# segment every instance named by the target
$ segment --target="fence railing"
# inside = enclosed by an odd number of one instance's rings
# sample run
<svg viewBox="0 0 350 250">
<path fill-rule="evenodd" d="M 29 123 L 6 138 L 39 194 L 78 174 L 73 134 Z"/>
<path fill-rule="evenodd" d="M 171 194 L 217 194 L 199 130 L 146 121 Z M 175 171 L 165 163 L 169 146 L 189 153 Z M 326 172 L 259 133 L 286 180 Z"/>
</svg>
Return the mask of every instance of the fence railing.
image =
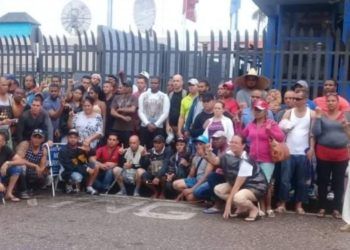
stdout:
<svg viewBox="0 0 350 250">
<path fill-rule="evenodd" d="M 28 37 L 8 37 L 0 38 L 0 74 L 11 73 L 15 74 L 18 79 L 22 79 L 26 74 L 34 74 L 38 80 L 43 80 L 55 74 L 61 75 L 64 80 L 82 74 L 101 73 L 103 77 L 109 74 L 115 74 L 122 69 L 133 82 L 139 72 L 145 70 L 152 75 L 161 77 L 164 86 L 170 76 L 176 73 L 181 73 L 185 79 L 192 77 L 207 78 L 214 88 L 220 81 L 237 77 L 251 67 L 255 67 L 260 72 L 271 79 L 275 88 L 282 89 L 290 88 L 296 80 L 305 79 L 310 83 L 312 97 L 317 95 L 324 80 L 329 79 L 335 79 L 339 81 L 339 89 L 342 94 L 350 96 L 349 73 L 350 41 L 342 42 L 341 37 L 341 32 L 328 30 L 324 37 L 315 37 L 312 30 L 307 31 L 301 30 L 297 31 L 293 30 L 277 38 L 276 34 L 270 34 L 268 38 L 265 30 L 261 40 L 256 31 L 250 37 L 247 31 L 243 34 L 227 32 L 210 32 L 206 38 L 200 37 L 196 31 L 192 32 L 186 31 L 182 37 L 177 31 L 167 32 L 165 37 L 157 37 L 156 32 L 141 33 L 123 32 L 100 26 L 97 33 L 82 33 L 74 37 L 55 37 L 42 35 L 35 41 Z"/>
</svg>

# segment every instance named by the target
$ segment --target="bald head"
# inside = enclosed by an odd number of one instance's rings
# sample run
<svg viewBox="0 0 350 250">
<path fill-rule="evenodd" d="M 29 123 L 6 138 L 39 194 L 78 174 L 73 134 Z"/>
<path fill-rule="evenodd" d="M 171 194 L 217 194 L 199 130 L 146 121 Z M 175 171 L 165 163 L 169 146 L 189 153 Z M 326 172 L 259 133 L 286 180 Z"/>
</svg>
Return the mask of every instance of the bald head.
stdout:
<svg viewBox="0 0 350 250">
<path fill-rule="evenodd" d="M 175 74 L 172 78 L 174 90 L 176 92 L 181 91 L 183 87 L 183 77 L 179 74 Z"/>
<path fill-rule="evenodd" d="M 140 143 L 139 137 L 136 135 L 132 135 L 129 139 L 129 145 L 132 151 L 137 151 L 138 147 L 139 147 Z"/>
</svg>

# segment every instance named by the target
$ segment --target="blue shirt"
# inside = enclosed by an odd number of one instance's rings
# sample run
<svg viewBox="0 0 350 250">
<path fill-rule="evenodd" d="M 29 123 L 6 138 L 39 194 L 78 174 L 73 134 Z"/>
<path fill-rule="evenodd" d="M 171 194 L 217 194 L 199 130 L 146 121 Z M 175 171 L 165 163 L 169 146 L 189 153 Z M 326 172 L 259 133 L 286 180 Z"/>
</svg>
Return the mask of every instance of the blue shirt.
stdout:
<svg viewBox="0 0 350 250">
<path fill-rule="evenodd" d="M 43 107 L 48 113 L 51 110 L 56 111 L 61 108 L 61 103 L 60 98 L 56 98 L 54 101 L 49 95 L 44 101 L 43 103 Z M 54 119 L 50 117 L 52 123 L 53 129 L 53 133 L 57 128 L 58 130 L 59 124 L 59 118 L 55 119 Z"/>
<path fill-rule="evenodd" d="M 245 108 L 242 112 L 242 116 L 241 118 L 244 126 L 245 128 L 248 124 L 249 123 L 253 121 L 254 120 L 253 109 L 251 108 Z M 268 110 L 268 115 L 267 115 L 269 119 L 274 120 L 275 120 L 273 114 L 271 110 Z"/>
</svg>

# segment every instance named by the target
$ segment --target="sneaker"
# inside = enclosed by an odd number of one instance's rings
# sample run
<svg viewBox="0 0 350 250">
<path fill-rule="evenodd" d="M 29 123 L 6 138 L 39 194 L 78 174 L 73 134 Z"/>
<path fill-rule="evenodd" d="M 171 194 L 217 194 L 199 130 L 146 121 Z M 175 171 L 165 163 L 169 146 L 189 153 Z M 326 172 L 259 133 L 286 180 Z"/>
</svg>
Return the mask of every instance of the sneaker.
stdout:
<svg viewBox="0 0 350 250">
<path fill-rule="evenodd" d="M 73 192 L 77 194 L 78 192 L 79 194 L 80 190 L 79 188 L 75 188 L 74 187 Z"/>
<path fill-rule="evenodd" d="M 69 194 L 73 192 L 73 188 L 72 185 L 68 184 L 67 183 L 65 189 L 67 194 Z"/>
<path fill-rule="evenodd" d="M 116 193 L 116 195 L 120 195 L 125 196 L 127 194 L 125 189 L 121 189 L 120 191 Z"/>
<path fill-rule="evenodd" d="M 20 193 L 19 196 L 21 199 L 30 199 L 30 197 L 27 191 L 24 191 Z"/>
<path fill-rule="evenodd" d="M 222 212 L 217 208 L 213 206 L 214 207 L 207 208 L 203 210 L 203 213 L 208 214 L 217 214 Z"/>
<path fill-rule="evenodd" d="M 87 193 L 93 195 L 97 195 L 98 193 L 92 186 L 88 186 L 86 190 Z"/>
<path fill-rule="evenodd" d="M 332 191 L 328 193 L 327 196 L 327 200 L 332 201 L 334 200 L 334 191 L 333 193 Z"/>
<path fill-rule="evenodd" d="M 271 218 L 275 217 L 275 214 L 273 210 L 270 209 L 266 211 L 267 217 Z"/>
<path fill-rule="evenodd" d="M 133 196 L 138 197 L 141 195 L 139 193 L 136 189 L 133 194 Z"/>
</svg>

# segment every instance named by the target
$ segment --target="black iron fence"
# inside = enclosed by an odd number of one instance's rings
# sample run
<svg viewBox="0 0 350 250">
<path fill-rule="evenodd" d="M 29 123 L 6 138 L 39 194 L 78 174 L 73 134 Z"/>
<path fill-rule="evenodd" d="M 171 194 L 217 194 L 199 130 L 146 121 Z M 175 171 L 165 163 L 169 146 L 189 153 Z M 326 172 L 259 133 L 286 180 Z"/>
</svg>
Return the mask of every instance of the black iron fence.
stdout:
<svg viewBox="0 0 350 250">
<path fill-rule="evenodd" d="M 206 78 L 214 87 L 221 81 L 236 77 L 242 74 L 251 67 L 257 68 L 259 72 L 273 80 L 273 87 L 280 89 L 289 88 L 296 80 L 305 79 L 310 83 L 312 96 L 316 96 L 325 78 L 339 80 L 341 93 L 348 96 L 350 92 L 349 83 L 349 70 L 350 40 L 344 43 L 341 39 L 341 31 L 333 32 L 329 30 L 325 37 L 315 37 L 312 30 L 306 32 L 302 30 L 296 31 L 292 30 L 281 39 L 270 33 L 268 38 L 265 31 L 260 40 L 256 31 L 251 37 L 246 31 L 244 34 L 227 32 L 210 32 L 208 37 L 199 37 L 197 32 L 187 32 L 181 37 L 177 31 L 167 32 L 166 37 L 159 38 L 155 32 L 141 33 L 123 32 L 100 26 L 96 35 L 92 33 L 83 33 L 73 37 L 56 37 L 41 35 L 40 32 L 30 37 L 8 37 L 0 38 L 0 74 L 11 73 L 15 74 L 18 79 L 22 79 L 26 74 L 34 74 L 39 82 L 55 74 L 61 75 L 64 80 L 84 74 L 99 73 L 103 76 L 124 70 L 127 76 L 133 81 L 139 72 L 145 70 L 151 74 L 161 77 L 162 83 L 166 83 L 169 77 L 176 73 L 181 73 L 186 80 L 191 77 Z"/>
</svg>

